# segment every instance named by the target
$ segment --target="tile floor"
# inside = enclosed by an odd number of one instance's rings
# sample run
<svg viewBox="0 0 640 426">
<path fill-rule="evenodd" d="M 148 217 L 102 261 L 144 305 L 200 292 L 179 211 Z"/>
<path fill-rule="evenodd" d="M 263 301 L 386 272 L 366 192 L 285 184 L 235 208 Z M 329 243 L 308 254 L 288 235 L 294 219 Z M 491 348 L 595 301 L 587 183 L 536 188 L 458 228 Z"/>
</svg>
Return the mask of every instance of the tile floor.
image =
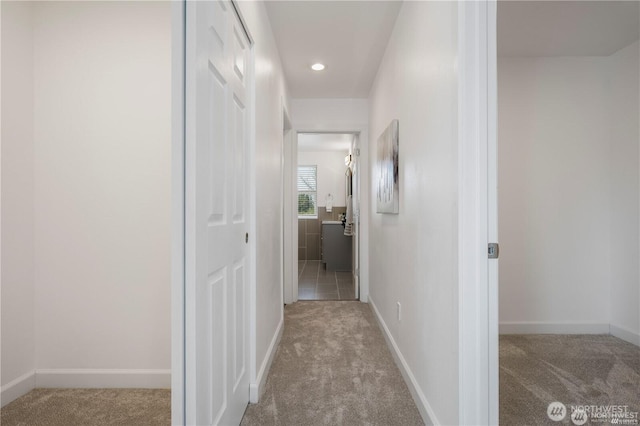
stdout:
<svg viewBox="0 0 640 426">
<path fill-rule="evenodd" d="M 355 300 L 355 291 L 354 287 L 353 276 L 351 272 L 341 272 L 327 271 L 324 264 L 320 261 L 307 260 L 303 261 L 299 261 L 299 300 Z"/>
</svg>

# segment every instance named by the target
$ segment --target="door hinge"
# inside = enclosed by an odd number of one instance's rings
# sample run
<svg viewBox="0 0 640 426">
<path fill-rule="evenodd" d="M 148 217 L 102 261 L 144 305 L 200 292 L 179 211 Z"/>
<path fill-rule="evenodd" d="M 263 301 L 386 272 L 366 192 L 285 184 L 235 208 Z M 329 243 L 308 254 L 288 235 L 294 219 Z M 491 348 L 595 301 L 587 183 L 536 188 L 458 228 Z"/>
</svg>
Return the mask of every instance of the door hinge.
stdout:
<svg viewBox="0 0 640 426">
<path fill-rule="evenodd" d="M 499 244 L 497 243 L 489 243 L 488 246 L 488 258 L 491 259 L 497 259 L 499 256 Z"/>
<path fill-rule="evenodd" d="M 248 243 L 249 237 L 248 231 L 246 234 L 245 232 L 245 243 Z"/>
</svg>

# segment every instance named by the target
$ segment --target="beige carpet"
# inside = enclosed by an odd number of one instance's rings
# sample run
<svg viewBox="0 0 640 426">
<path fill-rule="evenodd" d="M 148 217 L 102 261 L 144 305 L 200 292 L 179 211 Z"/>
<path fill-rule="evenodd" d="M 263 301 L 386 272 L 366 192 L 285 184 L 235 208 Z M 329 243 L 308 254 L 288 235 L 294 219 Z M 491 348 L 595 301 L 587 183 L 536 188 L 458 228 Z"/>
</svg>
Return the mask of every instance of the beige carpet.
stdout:
<svg viewBox="0 0 640 426">
<path fill-rule="evenodd" d="M 249 406 L 242 422 L 242 426 L 353 425 L 423 425 L 421 417 L 387 347 L 386 343 L 368 305 L 359 302 L 317 301 L 313 302 L 300 302 L 286 307 L 284 332 L 267 380 L 264 393 L 259 404 Z"/>
<path fill-rule="evenodd" d="M 357 302 L 300 302 L 285 308 L 285 331 L 267 380 L 265 392 L 259 404 L 249 406 L 242 422 L 243 426 L 352 425 L 421 425 L 422 421 L 405 384 L 395 365 L 368 305 Z M 500 425 L 574 425 L 567 416 L 562 422 L 553 422 L 546 416 L 548 403 L 559 400 L 570 409 L 570 405 L 627 405 L 630 412 L 640 412 L 640 348 L 611 336 L 601 335 L 506 335 L 500 337 Z M 0 424 L 4 426 L 99 426 L 108 425 L 153 426 L 170 424 L 170 391 L 150 389 L 36 389 L 2 408 Z M 612 422 L 591 422 L 586 423 L 608 425 Z"/>
<path fill-rule="evenodd" d="M 575 424 L 570 420 L 571 406 L 593 405 L 598 406 L 629 406 L 629 412 L 640 412 L 640 348 L 609 335 L 502 335 L 500 339 L 500 425 L 530 425 Z M 554 401 L 562 402 L 570 413 L 561 422 L 553 422 L 547 415 L 547 406 Z M 601 422 L 597 419 L 590 419 L 587 424 L 611 425 L 611 421 Z"/>
<path fill-rule="evenodd" d="M 35 389 L 0 409 L 1 426 L 158 426 L 171 424 L 170 403 L 170 390 L 160 389 Z"/>
</svg>

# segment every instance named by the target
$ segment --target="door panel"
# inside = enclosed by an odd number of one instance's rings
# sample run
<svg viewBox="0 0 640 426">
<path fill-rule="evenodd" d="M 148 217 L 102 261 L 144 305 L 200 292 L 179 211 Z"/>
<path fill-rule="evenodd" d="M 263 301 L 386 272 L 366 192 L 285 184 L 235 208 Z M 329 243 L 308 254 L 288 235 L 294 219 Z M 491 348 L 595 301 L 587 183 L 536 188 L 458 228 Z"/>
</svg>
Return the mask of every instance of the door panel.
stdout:
<svg viewBox="0 0 640 426">
<path fill-rule="evenodd" d="M 248 214 L 248 120 L 246 87 L 250 69 L 249 41 L 232 4 L 226 1 L 187 2 L 186 139 L 187 230 L 191 244 L 187 243 L 187 267 L 193 270 L 193 280 L 187 280 L 185 311 L 196 331 L 186 330 L 186 377 L 187 423 L 201 425 L 238 425 L 249 401 L 248 352 L 248 295 L 247 270 L 249 251 L 244 235 L 249 231 Z"/>
<path fill-rule="evenodd" d="M 234 349 L 233 358 L 234 383 L 233 390 L 236 391 L 241 382 L 242 378 L 246 376 L 246 372 L 245 341 L 242 337 L 246 326 L 245 319 L 245 272 L 244 261 L 234 266 L 234 286 L 233 303 L 234 313 L 233 317 L 234 321 Z"/>
<path fill-rule="evenodd" d="M 222 56 L 227 37 L 228 20 L 226 15 L 228 4 L 223 1 L 213 1 L 207 11 L 207 22 L 209 29 L 213 36 L 210 41 L 212 50 L 211 51 L 212 56 L 218 58 Z"/>
<path fill-rule="evenodd" d="M 234 223 L 243 223 L 244 219 L 246 184 L 243 178 L 246 174 L 245 162 L 246 148 L 245 126 L 246 128 L 245 111 L 244 106 L 234 94 L 233 101 L 233 115 L 235 156 L 234 164 L 235 180 L 234 216 L 233 217 Z"/>
<path fill-rule="evenodd" d="M 224 302 L 225 298 L 226 282 L 226 271 L 224 268 L 211 276 L 209 283 L 209 297 L 205 299 L 207 304 L 206 310 L 211 316 L 210 323 L 211 327 L 207 334 L 211 334 L 211 339 L 207 343 L 206 349 L 207 353 L 201 358 L 207 361 L 207 365 L 203 366 L 201 370 L 205 371 L 210 367 L 212 374 L 212 380 L 201 382 L 208 387 L 203 394 L 207 395 L 210 391 L 212 403 L 211 412 L 207 417 L 206 424 L 216 424 L 215 419 L 219 419 L 223 415 L 226 408 L 225 376 L 224 369 L 215 367 L 226 366 L 226 359 L 225 355 L 226 342 L 224 330 L 226 318 Z"/>
<path fill-rule="evenodd" d="M 213 64 L 209 61 L 209 88 L 210 92 L 209 97 L 211 113 L 210 126 L 210 151 L 209 156 L 210 162 L 209 166 L 210 182 L 210 213 L 209 222 L 210 226 L 220 225 L 223 226 L 226 222 L 226 181 L 227 171 L 225 168 L 227 161 L 227 145 L 225 111 L 224 104 L 214 101 L 218 99 L 225 99 L 227 96 L 227 84 Z"/>
</svg>

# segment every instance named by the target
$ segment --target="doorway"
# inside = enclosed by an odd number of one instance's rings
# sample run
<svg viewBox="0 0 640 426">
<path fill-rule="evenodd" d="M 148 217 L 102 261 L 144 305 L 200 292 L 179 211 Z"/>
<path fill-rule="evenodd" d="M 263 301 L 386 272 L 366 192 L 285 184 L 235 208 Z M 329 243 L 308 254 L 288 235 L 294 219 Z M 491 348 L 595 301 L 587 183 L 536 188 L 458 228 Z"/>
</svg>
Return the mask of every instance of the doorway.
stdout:
<svg viewBox="0 0 640 426">
<path fill-rule="evenodd" d="M 299 132 L 292 139 L 292 150 L 287 167 L 291 171 L 292 181 L 290 197 L 293 213 L 287 227 L 293 230 L 295 247 L 288 259 L 296 266 L 296 272 L 290 282 L 290 297 L 287 298 L 287 286 L 285 281 L 285 303 L 291 303 L 297 300 L 359 300 L 359 224 L 358 215 L 360 179 L 358 164 L 359 136 L 356 132 Z"/>
</svg>

